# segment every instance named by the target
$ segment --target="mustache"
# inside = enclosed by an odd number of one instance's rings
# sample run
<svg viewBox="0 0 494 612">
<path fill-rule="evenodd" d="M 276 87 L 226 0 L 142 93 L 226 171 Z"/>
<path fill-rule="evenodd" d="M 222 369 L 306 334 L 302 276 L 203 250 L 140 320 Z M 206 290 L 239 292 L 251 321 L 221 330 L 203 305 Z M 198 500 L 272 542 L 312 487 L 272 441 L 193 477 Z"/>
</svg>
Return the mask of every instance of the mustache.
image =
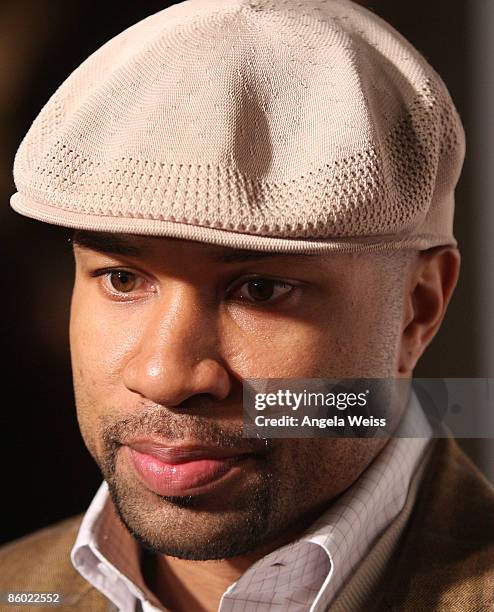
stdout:
<svg viewBox="0 0 494 612">
<path fill-rule="evenodd" d="M 192 440 L 197 443 L 212 447 L 231 448 L 246 452 L 265 453 L 270 449 L 273 440 L 265 438 L 243 438 L 243 427 L 226 427 L 215 422 L 214 417 L 186 413 L 178 414 L 160 406 L 153 406 L 132 415 L 119 420 L 102 417 L 100 424 L 100 438 L 103 442 L 107 459 L 111 461 L 110 457 L 114 457 L 119 447 L 138 437 L 144 437 L 161 438 L 169 442 L 178 442 L 184 440 Z"/>
</svg>

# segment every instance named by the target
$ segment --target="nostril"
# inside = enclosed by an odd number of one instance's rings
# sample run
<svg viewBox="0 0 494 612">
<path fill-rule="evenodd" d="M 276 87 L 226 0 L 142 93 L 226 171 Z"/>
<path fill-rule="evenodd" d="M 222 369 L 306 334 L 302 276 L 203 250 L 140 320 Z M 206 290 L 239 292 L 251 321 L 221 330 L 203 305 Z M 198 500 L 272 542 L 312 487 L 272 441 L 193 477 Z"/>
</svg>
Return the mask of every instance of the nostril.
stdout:
<svg viewBox="0 0 494 612">
<path fill-rule="evenodd" d="M 202 393 L 207 393 L 211 395 L 217 400 L 223 400 L 229 395 L 231 387 L 230 377 L 224 366 L 214 359 L 204 359 L 196 365 L 194 372 L 194 388 L 200 389 Z"/>
<path fill-rule="evenodd" d="M 208 393 L 201 393 L 189 397 L 182 401 L 180 404 L 173 407 L 174 410 L 186 412 L 189 414 L 201 414 L 210 413 L 218 403 L 218 400 L 212 395 Z"/>
</svg>

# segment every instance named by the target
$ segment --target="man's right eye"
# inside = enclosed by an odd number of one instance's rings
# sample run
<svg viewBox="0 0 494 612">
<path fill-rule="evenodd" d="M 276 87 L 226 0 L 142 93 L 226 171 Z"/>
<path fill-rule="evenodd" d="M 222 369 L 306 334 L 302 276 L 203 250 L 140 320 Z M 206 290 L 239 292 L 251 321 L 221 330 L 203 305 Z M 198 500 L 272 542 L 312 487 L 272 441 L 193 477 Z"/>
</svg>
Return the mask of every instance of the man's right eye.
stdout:
<svg viewBox="0 0 494 612">
<path fill-rule="evenodd" d="M 108 273 L 108 281 L 113 289 L 118 292 L 124 293 L 128 293 L 132 291 L 136 288 L 137 284 L 137 278 L 135 274 L 125 271 L 116 271 Z"/>
<path fill-rule="evenodd" d="M 108 293 L 116 297 L 125 298 L 126 296 L 131 299 L 151 293 L 155 293 L 156 289 L 152 282 L 140 275 L 130 271 L 121 269 L 105 269 L 98 270 L 91 275 L 94 277 L 98 277 L 104 290 Z"/>
</svg>

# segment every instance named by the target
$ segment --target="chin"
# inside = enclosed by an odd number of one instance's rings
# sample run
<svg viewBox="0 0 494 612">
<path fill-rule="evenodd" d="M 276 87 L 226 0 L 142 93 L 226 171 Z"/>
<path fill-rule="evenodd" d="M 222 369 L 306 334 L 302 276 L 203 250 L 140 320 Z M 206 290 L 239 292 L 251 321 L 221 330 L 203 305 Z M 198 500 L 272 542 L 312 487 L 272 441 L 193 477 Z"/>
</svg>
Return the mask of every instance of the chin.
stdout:
<svg viewBox="0 0 494 612">
<path fill-rule="evenodd" d="M 147 496 L 130 496 L 127 488 L 123 496 L 119 488 L 109 487 L 114 505 L 121 520 L 127 529 L 141 545 L 152 552 L 190 560 L 209 560 L 230 558 L 250 552 L 262 544 L 267 536 L 267 519 L 260 511 L 261 502 L 241 510 L 218 512 L 210 512 L 198 509 L 200 503 L 197 497 L 187 496 L 176 498 L 161 497 L 151 493 L 154 498 L 152 504 Z"/>
</svg>

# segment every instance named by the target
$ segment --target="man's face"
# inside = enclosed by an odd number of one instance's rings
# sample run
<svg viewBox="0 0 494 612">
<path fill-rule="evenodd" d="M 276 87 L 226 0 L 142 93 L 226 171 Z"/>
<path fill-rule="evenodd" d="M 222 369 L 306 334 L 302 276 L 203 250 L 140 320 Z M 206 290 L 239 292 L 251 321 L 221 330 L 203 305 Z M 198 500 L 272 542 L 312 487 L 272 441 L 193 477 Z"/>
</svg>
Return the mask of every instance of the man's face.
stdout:
<svg viewBox="0 0 494 612">
<path fill-rule="evenodd" d="M 270 255 L 172 239 L 83 233 L 75 244 L 76 274 L 71 316 L 71 351 L 78 417 L 84 440 L 103 473 L 120 516 L 134 536 L 152 549 L 175 556 L 193 559 L 223 558 L 243 554 L 304 526 L 358 477 L 384 444 L 386 439 L 276 439 L 269 442 L 242 438 L 242 378 L 296 378 L 395 377 L 402 322 L 402 288 L 389 280 L 389 264 L 379 255 Z"/>
</svg>

